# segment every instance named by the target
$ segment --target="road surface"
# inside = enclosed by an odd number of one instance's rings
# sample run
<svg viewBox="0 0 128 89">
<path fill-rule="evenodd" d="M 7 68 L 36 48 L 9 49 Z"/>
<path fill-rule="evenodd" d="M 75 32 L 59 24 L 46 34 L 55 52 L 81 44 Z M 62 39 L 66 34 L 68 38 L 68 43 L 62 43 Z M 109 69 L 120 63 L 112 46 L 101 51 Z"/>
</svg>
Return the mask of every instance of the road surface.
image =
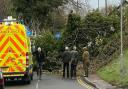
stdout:
<svg viewBox="0 0 128 89">
<path fill-rule="evenodd" d="M 91 88 L 86 87 L 83 83 L 82 85 L 82 82 L 77 79 L 78 80 L 67 79 L 63 79 L 59 76 L 45 75 L 43 75 L 42 78 L 42 80 L 38 80 L 38 79 L 35 75 L 34 79 L 30 85 L 26 85 L 21 82 L 17 82 L 9 83 L 6 84 L 5 89 L 93 89 Z"/>
</svg>

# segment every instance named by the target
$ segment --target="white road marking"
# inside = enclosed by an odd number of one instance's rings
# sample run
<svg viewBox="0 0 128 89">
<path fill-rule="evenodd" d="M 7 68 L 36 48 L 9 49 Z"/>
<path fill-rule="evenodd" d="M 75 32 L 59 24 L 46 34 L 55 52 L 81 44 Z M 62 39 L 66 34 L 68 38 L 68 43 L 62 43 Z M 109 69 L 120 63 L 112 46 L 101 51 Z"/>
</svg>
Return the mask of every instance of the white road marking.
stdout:
<svg viewBox="0 0 128 89">
<path fill-rule="evenodd" d="M 40 80 L 38 80 L 36 85 L 36 89 L 38 89 L 39 84 Z"/>
</svg>

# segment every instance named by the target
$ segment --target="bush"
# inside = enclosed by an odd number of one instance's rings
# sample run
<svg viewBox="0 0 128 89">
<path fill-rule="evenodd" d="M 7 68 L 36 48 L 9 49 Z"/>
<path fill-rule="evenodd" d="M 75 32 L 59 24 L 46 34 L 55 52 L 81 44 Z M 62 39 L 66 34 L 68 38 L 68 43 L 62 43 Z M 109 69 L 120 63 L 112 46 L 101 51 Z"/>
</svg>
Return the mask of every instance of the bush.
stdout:
<svg viewBox="0 0 128 89">
<path fill-rule="evenodd" d="M 47 31 L 44 33 L 43 33 L 39 36 L 35 38 L 35 43 L 36 47 L 41 46 L 39 47 L 43 48 L 44 51 L 46 56 L 46 62 L 44 66 L 44 69 L 50 70 L 53 69 L 51 70 L 58 69 L 59 69 L 61 64 L 60 63 L 59 55 L 60 55 L 58 51 L 60 50 L 61 46 L 61 39 L 60 41 L 55 39 L 53 34 L 51 33 L 53 32 Z"/>
</svg>

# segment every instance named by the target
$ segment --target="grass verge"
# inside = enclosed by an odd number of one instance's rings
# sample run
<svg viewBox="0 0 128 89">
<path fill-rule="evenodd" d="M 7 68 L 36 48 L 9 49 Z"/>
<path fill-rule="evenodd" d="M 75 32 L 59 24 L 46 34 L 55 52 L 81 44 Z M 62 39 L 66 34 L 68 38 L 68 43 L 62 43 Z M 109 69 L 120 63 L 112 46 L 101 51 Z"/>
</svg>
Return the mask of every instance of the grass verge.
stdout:
<svg viewBox="0 0 128 89">
<path fill-rule="evenodd" d="M 122 87 L 126 86 L 124 87 L 128 86 L 128 51 L 125 51 L 124 58 L 123 56 L 124 61 L 124 65 L 123 70 L 121 70 L 120 61 L 120 56 L 114 58 L 112 62 L 111 60 L 111 63 L 110 63 L 104 67 L 98 70 L 97 73 L 102 79 L 112 84 L 112 85 L 121 86 L 121 87 L 124 86 Z"/>
</svg>

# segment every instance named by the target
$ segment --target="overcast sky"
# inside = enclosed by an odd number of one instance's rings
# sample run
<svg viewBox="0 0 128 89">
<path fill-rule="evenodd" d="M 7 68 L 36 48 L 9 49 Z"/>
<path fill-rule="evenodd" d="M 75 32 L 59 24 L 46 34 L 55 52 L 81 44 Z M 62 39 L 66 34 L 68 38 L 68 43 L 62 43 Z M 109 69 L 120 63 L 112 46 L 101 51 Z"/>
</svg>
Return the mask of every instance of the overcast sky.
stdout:
<svg viewBox="0 0 128 89">
<path fill-rule="evenodd" d="M 98 0 L 88 0 L 91 7 L 94 8 L 98 8 Z M 110 5 L 118 5 L 120 2 L 120 0 L 107 0 L 109 6 Z M 105 7 L 105 0 L 99 0 L 99 6 L 101 7 Z"/>
</svg>

